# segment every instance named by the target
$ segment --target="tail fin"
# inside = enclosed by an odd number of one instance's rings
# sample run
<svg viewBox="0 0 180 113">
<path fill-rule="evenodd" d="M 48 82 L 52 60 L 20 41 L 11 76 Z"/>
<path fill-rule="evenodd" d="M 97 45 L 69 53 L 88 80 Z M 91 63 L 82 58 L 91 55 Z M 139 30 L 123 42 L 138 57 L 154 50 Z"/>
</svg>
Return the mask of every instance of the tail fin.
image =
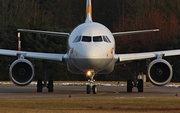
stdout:
<svg viewBox="0 0 180 113">
<path fill-rule="evenodd" d="M 84 22 L 92 22 L 92 9 L 91 0 L 87 0 L 86 3 L 86 21 Z"/>
</svg>

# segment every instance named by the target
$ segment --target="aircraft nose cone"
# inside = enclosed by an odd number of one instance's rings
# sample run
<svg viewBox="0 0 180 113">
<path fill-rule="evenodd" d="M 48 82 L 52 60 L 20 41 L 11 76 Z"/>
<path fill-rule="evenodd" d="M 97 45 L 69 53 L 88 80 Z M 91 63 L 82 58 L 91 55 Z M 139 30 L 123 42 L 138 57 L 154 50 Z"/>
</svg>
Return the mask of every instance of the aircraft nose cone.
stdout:
<svg viewBox="0 0 180 113">
<path fill-rule="evenodd" d="M 107 66 L 103 63 L 106 62 L 104 57 L 105 55 L 103 49 L 95 45 L 92 45 L 88 46 L 78 46 L 82 48 L 77 50 L 76 51 L 78 58 L 76 59 L 74 59 L 74 64 L 80 69 L 84 71 L 89 70 L 87 69 L 92 69 L 96 71 L 96 70 L 100 70 L 104 67 Z"/>
<path fill-rule="evenodd" d="M 103 56 L 103 49 L 97 46 L 92 46 L 90 47 L 84 46 L 81 51 L 79 51 L 81 59 L 82 58 L 88 59 L 86 58 L 90 59 L 96 59 L 104 57 Z"/>
</svg>

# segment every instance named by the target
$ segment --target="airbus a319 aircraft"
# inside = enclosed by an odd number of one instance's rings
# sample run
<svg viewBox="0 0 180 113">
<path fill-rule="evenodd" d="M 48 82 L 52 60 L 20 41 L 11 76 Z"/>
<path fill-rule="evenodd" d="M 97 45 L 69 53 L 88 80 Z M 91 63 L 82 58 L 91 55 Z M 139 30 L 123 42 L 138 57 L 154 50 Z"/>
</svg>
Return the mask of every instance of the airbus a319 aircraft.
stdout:
<svg viewBox="0 0 180 113">
<path fill-rule="evenodd" d="M 168 56 L 174 56 L 180 54 L 180 50 L 161 51 L 155 52 L 136 53 L 122 54 L 115 54 L 115 41 L 114 36 L 120 36 L 140 33 L 153 32 L 159 31 L 159 29 L 144 30 L 136 31 L 120 32 L 112 33 L 108 28 L 101 24 L 92 21 L 92 9 L 91 0 L 86 0 L 86 18 L 85 22 L 76 27 L 71 33 L 44 31 L 37 30 L 19 29 L 17 30 L 20 32 L 38 33 L 42 34 L 55 35 L 68 37 L 68 52 L 63 54 L 42 53 L 36 52 L 28 52 L 24 51 L 0 49 L 0 55 L 14 56 L 18 58 L 10 66 L 9 71 L 9 75 L 13 83 L 19 86 L 25 86 L 31 83 L 35 75 L 34 64 L 28 59 L 40 59 L 44 61 L 53 61 L 62 63 L 66 64 L 68 69 L 71 73 L 78 74 L 84 74 L 90 78 L 89 83 L 86 90 L 89 95 L 92 91 L 95 95 L 97 92 L 97 87 L 93 84 L 94 80 L 94 76 L 97 74 L 107 74 L 113 71 L 115 65 L 122 63 L 126 61 L 132 61 L 155 58 L 149 65 L 147 69 L 147 74 L 151 83 L 158 86 L 162 86 L 166 84 L 171 81 L 173 75 L 172 68 L 171 64 L 167 61 L 162 58 Z M 42 92 L 43 87 L 47 87 L 49 92 L 53 92 L 53 80 L 46 81 L 46 79 L 43 81 L 38 79 L 37 86 L 37 92 Z M 127 80 L 127 92 L 132 92 L 133 85 L 132 80 Z M 143 92 L 143 81 L 138 79 L 137 83 L 137 87 L 139 92 Z"/>
</svg>

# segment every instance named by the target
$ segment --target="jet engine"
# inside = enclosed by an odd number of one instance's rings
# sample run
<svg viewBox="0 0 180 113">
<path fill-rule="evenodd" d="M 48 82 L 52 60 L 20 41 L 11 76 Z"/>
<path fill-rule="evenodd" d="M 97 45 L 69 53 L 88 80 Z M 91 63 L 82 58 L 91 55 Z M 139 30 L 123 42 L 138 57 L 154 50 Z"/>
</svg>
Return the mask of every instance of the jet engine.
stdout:
<svg viewBox="0 0 180 113">
<path fill-rule="evenodd" d="M 153 61 L 149 64 L 148 69 L 148 76 L 150 80 L 152 83 L 153 84 L 158 86 L 162 86 L 165 85 L 171 81 L 173 74 L 172 69 L 172 65 L 171 67 L 170 63 L 165 60 L 161 59 L 157 59 Z"/>
<path fill-rule="evenodd" d="M 35 74 L 34 73 L 34 67 L 32 63 L 28 60 L 24 59 L 18 59 L 14 61 L 11 65 L 9 69 L 9 75 L 14 84 L 15 84 L 19 86 L 25 86 L 31 83 L 32 80 Z"/>
</svg>

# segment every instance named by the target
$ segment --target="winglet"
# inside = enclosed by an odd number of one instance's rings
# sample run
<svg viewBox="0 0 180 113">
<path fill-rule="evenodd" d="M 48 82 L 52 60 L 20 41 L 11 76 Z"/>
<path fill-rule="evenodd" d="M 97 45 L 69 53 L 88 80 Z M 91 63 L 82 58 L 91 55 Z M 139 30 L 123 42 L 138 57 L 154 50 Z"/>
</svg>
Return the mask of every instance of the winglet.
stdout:
<svg viewBox="0 0 180 113">
<path fill-rule="evenodd" d="M 87 0 L 86 3 L 86 21 L 84 22 L 92 22 L 92 9 L 91 0 Z"/>
</svg>

